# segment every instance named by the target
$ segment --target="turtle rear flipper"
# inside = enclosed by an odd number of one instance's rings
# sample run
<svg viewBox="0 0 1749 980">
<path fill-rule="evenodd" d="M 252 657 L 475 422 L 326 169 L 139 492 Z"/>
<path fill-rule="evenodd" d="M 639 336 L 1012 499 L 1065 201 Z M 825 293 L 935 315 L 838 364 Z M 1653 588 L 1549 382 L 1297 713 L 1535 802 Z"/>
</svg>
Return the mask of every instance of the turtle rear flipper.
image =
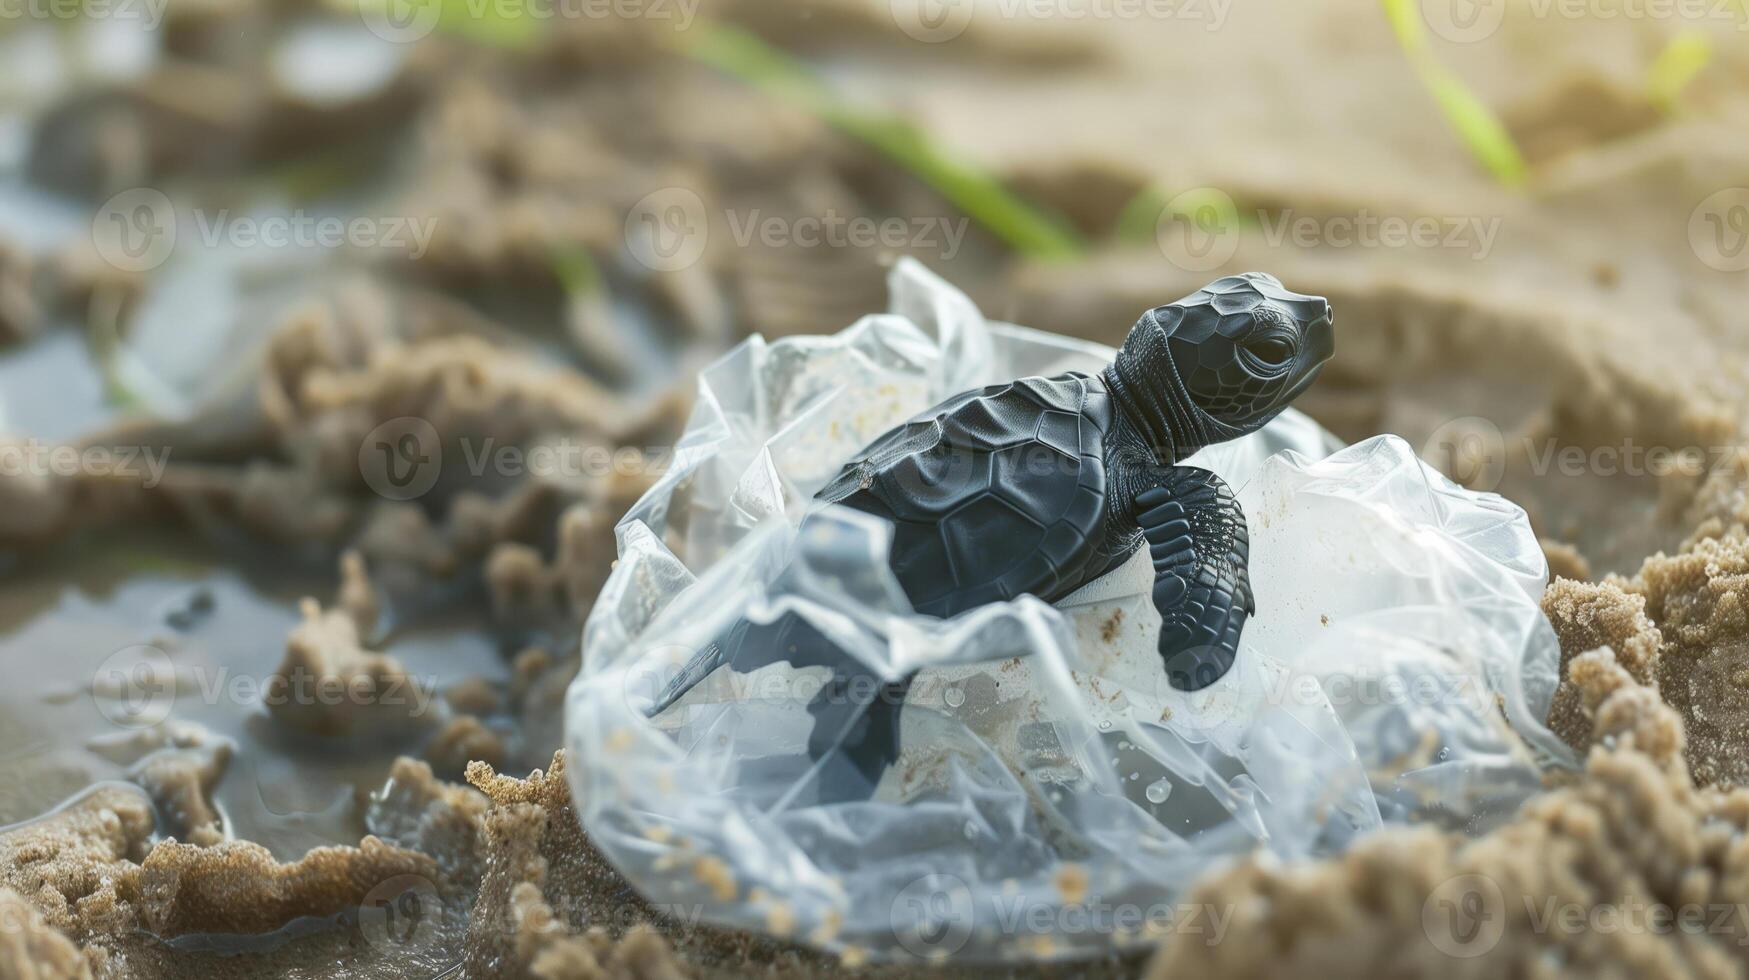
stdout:
<svg viewBox="0 0 1749 980">
<path fill-rule="evenodd" d="M 1137 519 L 1148 544 L 1156 578 L 1152 598 L 1163 619 L 1157 645 L 1170 683 L 1179 690 L 1194 691 L 1208 686 L 1224 676 L 1235 661 L 1244 624 L 1255 609 L 1248 573 L 1248 534 L 1244 514 L 1229 486 L 1215 474 L 1195 467 L 1177 466 L 1168 470 L 1160 483 L 1136 496 Z"/>
<path fill-rule="evenodd" d="M 727 667 L 737 673 L 747 674 L 777 663 L 787 663 L 797 668 L 824 666 L 836 668 L 846 657 L 835 644 L 816 629 L 804 618 L 792 612 L 785 612 L 769 623 L 758 623 L 742 618 L 692 657 L 667 684 L 644 714 L 652 718 L 663 713 L 721 668 Z"/>
<path fill-rule="evenodd" d="M 849 667 L 837 670 L 808 707 L 815 723 L 809 741 L 809 758 L 813 760 L 820 802 L 844 802 L 871 799 L 885 772 L 899 758 L 901 710 L 913 679 L 887 683 L 865 670 Z"/>
<path fill-rule="evenodd" d="M 741 620 L 692 658 L 668 684 L 645 713 L 648 718 L 660 715 L 713 673 L 725 667 L 743 675 L 780 662 L 799 668 L 828 666 L 833 673 L 807 707 L 814 724 L 808 739 L 808 757 L 820 802 L 841 802 L 871 798 L 887 767 L 898 759 L 900 713 L 912 680 L 884 681 L 858 663 L 801 616 L 787 611 L 772 622 L 762 624 Z"/>
</svg>

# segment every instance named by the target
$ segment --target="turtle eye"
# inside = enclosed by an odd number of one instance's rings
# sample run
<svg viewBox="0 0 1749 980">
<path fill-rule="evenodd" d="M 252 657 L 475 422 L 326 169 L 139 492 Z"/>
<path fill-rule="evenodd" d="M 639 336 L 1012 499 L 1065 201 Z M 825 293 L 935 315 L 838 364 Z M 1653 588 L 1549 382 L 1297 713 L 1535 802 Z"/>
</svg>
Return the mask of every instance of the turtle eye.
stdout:
<svg viewBox="0 0 1749 980">
<path fill-rule="evenodd" d="M 1293 346 L 1285 337 L 1273 336 L 1250 341 L 1245 346 L 1245 350 L 1262 364 L 1274 367 L 1286 364 L 1293 357 Z"/>
</svg>

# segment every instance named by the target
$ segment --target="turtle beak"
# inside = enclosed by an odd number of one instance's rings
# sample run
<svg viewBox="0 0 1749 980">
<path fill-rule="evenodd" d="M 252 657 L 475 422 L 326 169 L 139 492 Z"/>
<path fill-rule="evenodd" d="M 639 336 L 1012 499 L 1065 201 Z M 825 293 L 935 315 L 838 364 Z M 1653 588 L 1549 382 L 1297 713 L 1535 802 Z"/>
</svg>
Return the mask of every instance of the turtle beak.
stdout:
<svg viewBox="0 0 1749 980">
<path fill-rule="evenodd" d="M 1303 351 L 1301 364 L 1305 366 L 1299 379 L 1282 393 L 1276 403 L 1277 407 L 1284 407 L 1295 399 L 1315 381 L 1323 366 L 1334 353 L 1334 340 L 1333 319 L 1328 302 L 1321 297 L 1308 297 L 1305 305 L 1312 307 L 1302 332 Z"/>
<path fill-rule="evenodd" d="M 1320 297 L 1312 297 L 1316 301 L 1315 315 L 1309 319 L 1303 333 L 1307 356 L 1310 363 L 1320 366 L 1333 355 L 1335 347 L 1333 321 L 1333 317 L 1328 301 Z"/>
</svg>

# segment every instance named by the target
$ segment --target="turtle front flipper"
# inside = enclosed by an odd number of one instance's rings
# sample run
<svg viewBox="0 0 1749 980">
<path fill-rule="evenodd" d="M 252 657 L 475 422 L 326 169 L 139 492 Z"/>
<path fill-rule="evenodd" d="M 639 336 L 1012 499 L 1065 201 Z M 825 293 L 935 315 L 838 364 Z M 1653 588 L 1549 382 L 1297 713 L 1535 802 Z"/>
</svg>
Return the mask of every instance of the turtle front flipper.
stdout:
<svg viewBox="0 0 1749 980">
<path fill-rule="evenodd" d="M 1208 686 L 1224 676 L 1235 660 L 1243 627 L 1255 608 L 1248 573 L 1248 533 L 1244 514 L 1231 488 L 1215 474 L 1195 467 L 1177 466 L 1168 469 L 1159 484 L 1136 495 L 1137 520 L 1149 546 L 1155 577 L 1152 599 L 1163 619 L 1157 645 L 1170 683 L 1179 690 L 1194 691 Z"/>
</svg>

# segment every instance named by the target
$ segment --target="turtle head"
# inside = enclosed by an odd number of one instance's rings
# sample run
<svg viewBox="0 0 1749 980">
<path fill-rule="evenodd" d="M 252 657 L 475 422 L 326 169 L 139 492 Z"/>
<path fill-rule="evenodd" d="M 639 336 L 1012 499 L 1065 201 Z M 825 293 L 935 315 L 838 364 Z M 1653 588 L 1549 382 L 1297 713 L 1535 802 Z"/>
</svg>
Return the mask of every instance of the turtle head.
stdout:
<svg viewBox="0 0 1749 980">
<path fill-rule="evenodd" d="M 1144 411 L 1172 416 L 1148 421 L 1165 427 L 1182 456 L 1203 446 L 1255 431 L 1277 415 L 1312 382 L 1335 349 L 1330 307 L 1325 298 L 1291 292 L 1272 276 L 1256 272 L 1220 278 L 1187 297 L 1146 312 L 1132 329 L 1116 365 L 1130 388 L 1148 388 Z"/>
</svg>

